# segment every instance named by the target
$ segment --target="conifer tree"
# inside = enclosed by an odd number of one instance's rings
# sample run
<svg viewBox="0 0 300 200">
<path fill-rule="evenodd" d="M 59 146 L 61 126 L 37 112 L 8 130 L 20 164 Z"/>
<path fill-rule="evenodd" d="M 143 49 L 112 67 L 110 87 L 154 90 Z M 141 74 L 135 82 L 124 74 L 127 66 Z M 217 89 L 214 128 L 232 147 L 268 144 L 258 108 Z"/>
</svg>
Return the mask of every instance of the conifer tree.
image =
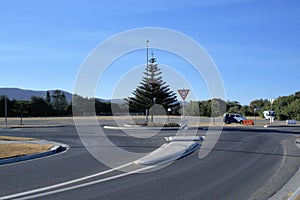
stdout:
<svg viewBox="0 0 300 200">
<path fill-rule="evenodd" d="M 68 102 L 67 102 L 65 94 L 60 90 L 54 90 L 52 96 L 52 100 L 51 104 L 53 108 L 56 113 L 56 115 L 60 116 L 66 114 L 67 106 L 68 106 Z"/>
<path fill-rule="evenodd" d="M 161 69 L 159 68 L 154 57 L 152 52 L 152 57 L 149 61 L 149 63 L 146 67 L 142 80 L 140 84 L 133 93 L 133 97 L 129 97 L 127 100 L 129 105 L 130 112 L 142 112 L 145 114 L 146 110 L 148 110 L 155 104 L 159 104 L 163 106 L 166 110 L 169 108 L 173 108 L 179 105 L 176 95 L 173 91 L 171 91 L 169 86 L 163 81 Z M 153 117 L 152 119 L 151 121 L 153 121 Z"/>
<path fill-rule="evenodd" d="M 49 106 L 51 105 L 51 96 L 49 91 L 47 91 L 46 96 L 46 101 Z"/>
</svg>

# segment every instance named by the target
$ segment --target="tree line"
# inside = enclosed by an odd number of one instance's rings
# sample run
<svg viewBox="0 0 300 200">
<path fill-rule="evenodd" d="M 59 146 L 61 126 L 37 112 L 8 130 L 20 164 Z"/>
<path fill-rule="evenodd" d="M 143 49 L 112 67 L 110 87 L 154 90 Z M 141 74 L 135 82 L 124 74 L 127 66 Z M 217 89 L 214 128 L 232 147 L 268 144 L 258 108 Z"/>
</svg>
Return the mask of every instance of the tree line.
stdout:
<svg viewBox="0 0 300 200">
<path fill-rule="evenodd" d="M 7 98 L 7 111 L 9 117 L 37 117 L 60 116 L 73 116 L 73 109 L 79 110 L 79 115 L 119 115 L 129 114 L 146 114 L 141 111 L 132 109 L 129 109 L 128 104 L 119 104 L 108 102 L 103 102 L 96 98 L 85 98 L 75 94 L 72 102 L 68 102 L 64 93 L 60 90 L 55 90 L 53 93 L 47 92 L 46 98 L 36 96 L 32 96 L 30 100 L 16 100 Z M 225 101 L 221 99 L 215 99 L 199 101 L 191 101 L 186 107 L 186 115 L 194 116 L 213 117 L 222 116 L 225 112 L 230 113 L 239 113 L 245 116 L 263 116 L 263 111 L 268 110 L 274 110 L 276 113 L 276 118 L 279 120 L 293 119 L 300 120 L 300 91 L 292 95 L 278 97 L 271 106 L 270 100 L 264 99 L 258 99 L 251 101 L 249 105 L 242 105 L 236 101 Z M 0 117 L 5 117 L 5 96 L 0 96 Z M 176 107 L 172 112 L 166 114 L 176 115 L 180 115 L 180 107 Z"/>
<path fill-rule="evenodd" d="M 94 98 L 85 98 L 78 95 L 73 95 L 73 100 L 76 99 L 75 104 L 71 103 L 74 101 L 68 102 L 65 95 L 63 91 L 59 90 L 54 90 L 51 95 L 48 90 L 45 98 L 38 96 L 33 96 L 28 100 L 20 100 L 12 99 L 12 100 L 5 96 L 0 96 L 0 117 L 5 117 L 5 98 L 7 102 L 7 117 L 40 117 L 63 116 L 73 116 L 73 108 L 77 109 L 81 111 L 80 115 L 90 115 L 94 113 L 98 115 L 112 115 L 112 107 L 116 113 L 124 112 L 125 108 L 122 107 L 122 105 L 113 104 L 109 102 L 102 102 L 98 99 Z"/>
<path fill-rule="evenodd" d="M 2 118 L 5 114 L 5 98 L 7 102 L 7 115 L 10 117 L 28 116 L 35 117 L 59 116 L 62 116 L 71 114 L 71 106 L 68 102 L 64 93 L 60 90 L 54 90 L 51 96 L 48 90 L 45 98 L 38 96 L 33 96 L 28 100 L 20 100 L 12 99 L 12 100 L 5 96 L 0 96 L 0 115 Z"/>
<path fill-rule="evenodd" d="M 213 117 L 220 116 L 226 112 L 229 113 L 237 113 L 241 114 L 245 116 L 259 116 L 263 117 L 263 111 L 270 110 L 274 110 L 276 114 L 276 118 L 279 120 L 293 119 L 300 120 L 300 91 L 288 96 L 282 96 L 275 99 L 272 105 L 270 101 L 266 99 L 257 99 L 250 102 L 250 105 L 244 105 L 242 106 L 239 102 L 235 101 L 229 101 L 225 102 L 224 100 L 219 99 L 215 99 L 200 101 L 191 101 L 187 108 L 186 115 L 197 116 Z"/>
</svg>

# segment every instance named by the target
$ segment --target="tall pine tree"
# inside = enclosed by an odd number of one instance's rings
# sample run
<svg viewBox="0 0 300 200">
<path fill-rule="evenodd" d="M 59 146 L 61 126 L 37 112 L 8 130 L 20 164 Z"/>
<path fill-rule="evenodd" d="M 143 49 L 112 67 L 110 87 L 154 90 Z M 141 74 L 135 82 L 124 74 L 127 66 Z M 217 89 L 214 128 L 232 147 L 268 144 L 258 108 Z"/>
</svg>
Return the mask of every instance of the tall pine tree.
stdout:
<svg viewBox="0 0 300 200">
<path fill-rule="evenodd" d="M 61 116 L 61 115 L 65 115 L 67 110 L 68 104 L 65 94 L 60 90 L 54 90 L 52 94 L 52 100 L 51 104 L 53 109 L 54 109 L 56 115 Z"/>
<path fill-rule="evenodd" d="M 46 102 L 50 107 L 51 103 L 51 96 L 49 91 L 47 91 L 46 96 Z"/>
<path fill-rule="evenodd" d="M 155 104 L 159 104 L 163 106 L 166 110 L 169 108 L 173 108 L 179 105 L 176 95 L 173 91 L 171 91 L 169 86 L 163 81 L 161 69 L 159 68 L 154 57 L 152 52 L 152 57 L 149 61 L 149 65 L 148 63 L 141 82 L 134 92 L 132 92 L 133 96 L 127 99 L 129 106 L 130 112 L 142 112 L 145 114 L 146 110 L 148 110 Z M 153 122 L 153 117 L 152 120 Z"/>
</svg>

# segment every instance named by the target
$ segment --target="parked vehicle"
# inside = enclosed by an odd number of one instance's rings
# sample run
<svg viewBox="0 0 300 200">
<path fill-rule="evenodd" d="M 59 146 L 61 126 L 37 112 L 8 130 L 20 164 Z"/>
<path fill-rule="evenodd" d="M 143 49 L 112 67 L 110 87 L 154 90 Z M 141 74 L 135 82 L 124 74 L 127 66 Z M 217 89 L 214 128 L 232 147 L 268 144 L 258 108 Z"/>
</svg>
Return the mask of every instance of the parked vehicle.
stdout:
<svg viewBox="0 0 300 200">
<path fill-rule="evenodd" d="M 247 119 L 240 114 L 230 113 L 225 113 L 224 116 L 223 120 L 225 124 L 238 123 L 243 124 L 243 121 Z"/>
<path fill-rule="evenodd" d="M 266 120 L 270 120 L 272 118 L 274 121 L 275 117 L 275 111 L 267 110 L 269 111 L 265 111 L 264 110 L 263 115 Z"/>
</svg>

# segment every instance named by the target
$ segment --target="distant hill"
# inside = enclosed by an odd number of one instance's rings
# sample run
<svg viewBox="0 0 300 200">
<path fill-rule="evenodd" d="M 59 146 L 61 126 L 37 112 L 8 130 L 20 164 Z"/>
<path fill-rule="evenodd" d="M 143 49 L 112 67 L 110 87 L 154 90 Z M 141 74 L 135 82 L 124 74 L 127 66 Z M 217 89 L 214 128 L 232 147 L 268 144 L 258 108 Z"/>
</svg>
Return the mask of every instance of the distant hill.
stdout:
<svg viewBox="0 0 300 200">
<path fill-rule="evenodd" d="M 47 92 L 47 91 L 30 90 L 17 88 L 0 88 L 0 96 L 5 95 L 3 96 L 8 96 L 9 99 L 14 100 L 12 99 L 21 100 L 31 100 L 29 99 L 33 96 L 36 96 L 44 98 L 46 98 Z M 126 100 L 122 99 L 111 99 L 113 100 L 107 99 L 108 100 L 98 98 L 100 101 L 105 102 L 111 102 L 117 104 L 124 104 Z M 68 102 L 70 103 L 72 100 L 72 94 L 66 91 L 60 90 L 63 92 L 64 92 Z M 49 90 L 50 94 L 51 96 L 54 90 Z"/>
<path fill-rule="evenodd" d="M 123 99 L 113 99 L 111 100 L 106 100 L 109 102 L 116 104 L 124 104 L 127 102 Z"/>
<path fill-rule="evenodd" d="M 0 88 L 0 96 L 4 95 L 7 96 L 8 96 L 8 98 L 12 100 L 12 99 L 21 100 L 21 99 L 26 100 L 31 100 L 29 99 L 33 96 L 36 96 L 44 98 L 46 98 L 47 92 L 47 91 L 28 90 L 24 89 L 16 88 Z M 72 98 L 72 94 L 68 92 L 62 90 L 65 94 L 66 98 L 68 102 L 71 102 Z M 51 96 L 54 90 L 49 90 L 50 94 Z"/>
</svg>

